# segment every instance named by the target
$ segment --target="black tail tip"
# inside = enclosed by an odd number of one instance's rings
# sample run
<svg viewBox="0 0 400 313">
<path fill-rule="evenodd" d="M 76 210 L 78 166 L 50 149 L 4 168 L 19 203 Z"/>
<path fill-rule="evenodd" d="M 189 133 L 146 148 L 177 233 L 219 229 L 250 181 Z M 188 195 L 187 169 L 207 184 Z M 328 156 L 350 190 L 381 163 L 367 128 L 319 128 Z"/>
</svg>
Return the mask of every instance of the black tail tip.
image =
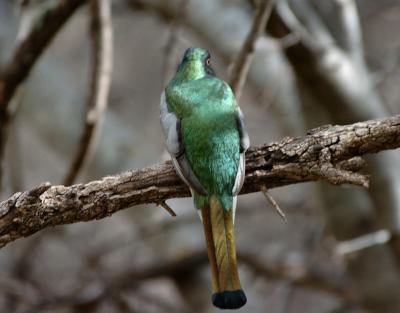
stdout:
<svg viewBox="0 0 400 313">
<path fill-rule="evenodd" d="M 247 301 L 247 299 L 245 293 L 241 290 L 236 290 L 232 291 L 225 291 L 218 293 L 213 294 L 212 297 L 212 301 L 213 305 L 221 309 L 237 309 L 245 305 Z"/>
</svg>

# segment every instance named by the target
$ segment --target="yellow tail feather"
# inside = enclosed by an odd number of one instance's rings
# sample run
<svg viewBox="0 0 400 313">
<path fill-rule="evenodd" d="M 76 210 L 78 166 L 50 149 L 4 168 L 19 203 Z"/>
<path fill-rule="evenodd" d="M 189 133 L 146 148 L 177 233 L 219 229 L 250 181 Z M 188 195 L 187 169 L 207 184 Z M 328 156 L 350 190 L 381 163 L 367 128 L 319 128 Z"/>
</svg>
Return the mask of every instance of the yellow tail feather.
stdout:
<svg viewBox="0 0 400 313">
<path fill-rule="evenodd" d="M 237 267 L 237 262 L 236 253 L 232 210 L 227 211 L 223 209 L 218 197 L 211 197 L 209 205 L 204 206 L 201 210 L 205 235 L 206 239 L 209 260 L 211 268 L 213 292 L 213 302 L 217 307 L 224 308 L 238 308 L 242 306 L 246 303 L 246 297 L 241 288 Z"/>
</svg>

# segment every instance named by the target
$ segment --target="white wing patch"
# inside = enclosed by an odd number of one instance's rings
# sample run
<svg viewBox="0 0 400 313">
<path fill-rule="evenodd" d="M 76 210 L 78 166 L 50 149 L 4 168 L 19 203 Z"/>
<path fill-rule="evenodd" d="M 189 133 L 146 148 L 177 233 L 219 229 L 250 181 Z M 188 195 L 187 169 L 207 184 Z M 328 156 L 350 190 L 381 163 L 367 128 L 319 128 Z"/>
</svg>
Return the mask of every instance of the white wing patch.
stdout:
<svg viewBox="0 0 400 313">
<path fill-rule="evenodd" d="M 165 92 L 163 92 L 161 96 L 160 103 L 160 115 L 161 123 L 165 139 L 168 152 L 173 156 L 176 156 L 180 154 L 182 149 L 178 131 L 177 126 L 179 122 L 178 118 L 176 116 L 173 112 L 168 112 L 168 106 L 166 101 Z"/>
<path fill-rule="evenodd" d="M 241 152 L 240 157 L 239 164 L 237 173 L 234 185 L 232 191 L 233 196 L 237 196 L 240 191 L 243 185 L 245 176 L 245 154 Z"/>
<path fill-rule="evenodd" d="M 192 170 L 189 163 L 184 154 L 184 147 L 180 133 L 180 121 L 174 113 L 169 111 L 165 95 L 163 91 L 160 101 L 160 117 L 168 152 L 170 153 L 175 170 L 182 180 L 192 189 L 199 194 L 206 195 L 207 193 Z"/>
<path fill-rule="evenodd" d="M 250 141 L 249 136 L 245 128 L 244 123 L 244 116 L 239 106 L 238 111 L 238 125 L 240 137 L 240 143 L 242 151 L 246 152 L 245 151 L 250 147 Z"/>
<path fill-rule="evenodd" d="M 244 116 L 240 108 L 238 108 L 238 113 L 236 117 L 237 128 L 238 128 L 240 139 L 240 157 L 238 169 L 234 185 L 232 191 L 233 196 L 237 196 L 243 186 L 245 175 L 245 153 L 250 146 L 250 142 L 248 134 L 245 128 L 244 121 Z"/>
</svg>

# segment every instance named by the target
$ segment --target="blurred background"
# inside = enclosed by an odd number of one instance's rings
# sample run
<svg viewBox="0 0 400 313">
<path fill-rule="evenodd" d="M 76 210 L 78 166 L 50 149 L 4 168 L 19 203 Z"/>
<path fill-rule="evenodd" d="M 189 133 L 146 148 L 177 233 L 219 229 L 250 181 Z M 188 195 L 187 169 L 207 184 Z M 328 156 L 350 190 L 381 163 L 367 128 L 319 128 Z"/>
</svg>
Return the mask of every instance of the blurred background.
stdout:
<svg viewBox="0 0 400 313">
<path fill-rule="evenodd" d="M 400 313 L 400 213 L 400 155 L 397 150 L 369 157 L 367 171 L 371 176 L 371 189 L 350 186 L 336 187 L 323 182 L 292 185 L 270 191 L 288 216 L 284 223 L 260 193 L 240 196 L 235 225 L 242 284 L 249 300 L 241 312 L 298 313 Z M 211 282 L 201 224 L 189 198 L 167 201 L 179 216 L 173 218 L 161 208 L 151 205 L 130 208 L 103 220 L 47 229 L 33 236 L 11 243 L 0 251 L 0 312 L 14 313 L 53 312 L 217 312 L 210 302 Z M 394 0 L 287 0 L 277 0 L 265 30 L 259 39 L 240 103 L 253 146 L 279 140 L 286 136 L 302 136 L 308 129 L 326 124 L 348 123 L 400 113 L 400 0 Z M 75 182 L 86 182 L 123 171 L 147 166 L 167 160 L 159 119 L 159 97 L 187 47 L 200 46 L 211 50 L 213 66 L 220 77 L 228 80 L 230 68 L 250 29 L 258 0 L 113 0 L 112 4 L 113 46 L 113 73 L 108 105 L 94 153 Z M 63 182 L 76 152 L 85 121 L 85 109 L 89 88 L 91 62 L 88 7 L 83 5 L 62 29 L 37 63 L 29 78 L 21 88 L 5 151 L 2 201 L 17 191 L 30 189 L 45 181 L 58 185 Z M 56 0 L 0 1 L 0 71 L 11 58 L 14 48 L 46 10 L 57 4 Z"/>
</svg>

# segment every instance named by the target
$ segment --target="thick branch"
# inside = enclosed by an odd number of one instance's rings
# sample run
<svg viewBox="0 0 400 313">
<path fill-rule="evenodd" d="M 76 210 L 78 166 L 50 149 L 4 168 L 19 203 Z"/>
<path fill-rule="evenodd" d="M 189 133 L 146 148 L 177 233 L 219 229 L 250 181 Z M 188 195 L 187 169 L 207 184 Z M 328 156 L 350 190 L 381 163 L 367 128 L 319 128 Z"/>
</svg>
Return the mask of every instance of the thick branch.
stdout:
<svg viewBox="0 0 400 313">
<path fill-rule="evenodd" d="M 87 161 L 92 155 L 96 145 L 96 140 L 99 134 L 104 113 L 106 109 L 111 81 L 113 52 L 112 39 L 111 0 L 91 0 L 91 16 L 92 66 L 90 92 L 87 102 L 87 108 L 85 124 L 78 149 L 64 181 L 65 186 L 72 184 Z"/>
<path fill-rule="evenodd" d="M 0 246 L 4 246 L 11 241 L 28 236 L 46 227 L 104 218 L 120 210 L 136 205 L 150 203 L 159 203 L 167 199 L 191 196 L 188 188 L 179 180 L 170 161 L 150 167 L 127 172 L 84 184 L 79 184 L 69 187 L 44 184 L 30 191 L 16 193 L 9 199 L 0 203 Z M 250 149 L 247 154 L 246 178 L 242 193 L 259 192 L 262 186 L 270 188 L 308 181 L 324 180 L 334 184 L 353 183 L 366 186 L 368 179 L 357 172 L 362 166 L 359 156 L 366 154 L 400 147 L 400 114 L 393 117 L 362 122 L 345 126 L 326 126 L 311 130 L 307 136 L 299 138 L 286 138 L 281 141 Z"/>
</svg>

